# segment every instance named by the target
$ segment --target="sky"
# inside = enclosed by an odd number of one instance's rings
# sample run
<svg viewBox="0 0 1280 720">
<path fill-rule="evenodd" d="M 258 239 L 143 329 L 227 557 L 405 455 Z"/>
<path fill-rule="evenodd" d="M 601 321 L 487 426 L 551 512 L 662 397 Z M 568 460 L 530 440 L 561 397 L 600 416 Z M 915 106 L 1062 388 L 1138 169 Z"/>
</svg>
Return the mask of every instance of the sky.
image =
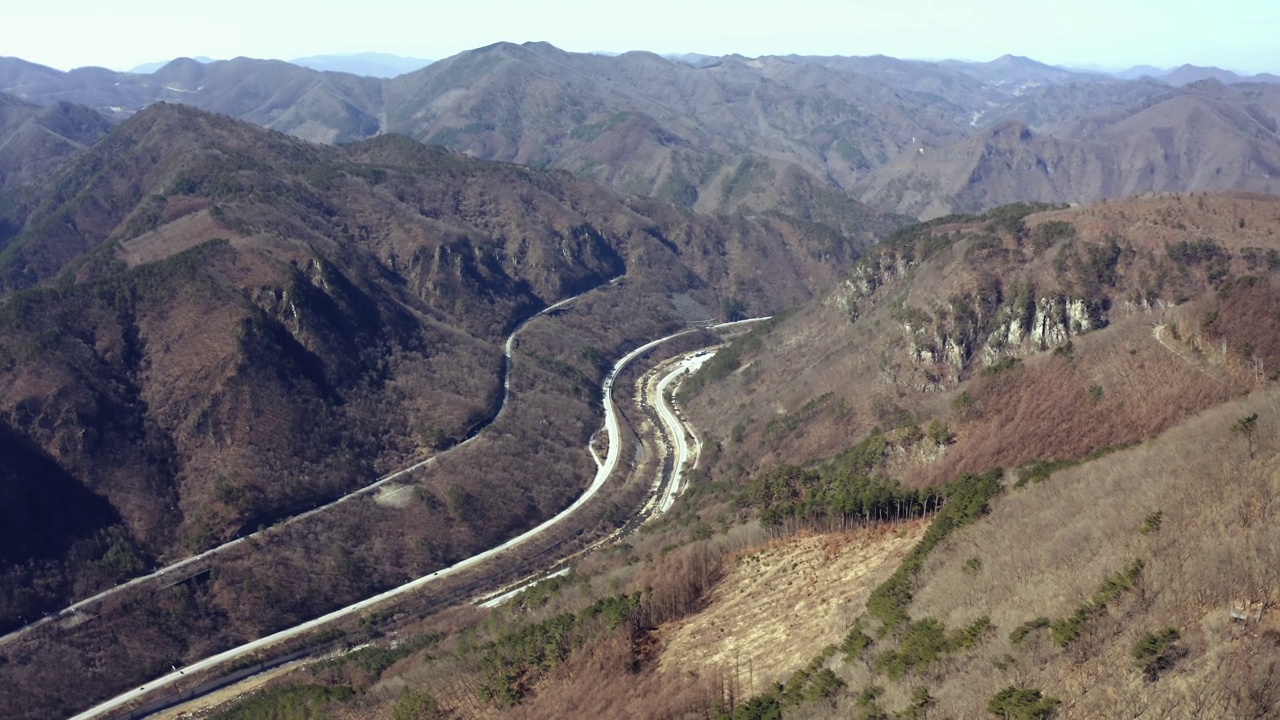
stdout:
<svg viewBox="0 0 1280 720">
<path fill-rule="evenodd" d="M 822 2 L 818 0 L 647 0 L 635 3 L 570 0 L 396 0 L 335 1 L 331 0 L 222 0 L 197 3 L 168 0 L 60 0 L 56 2 L 15 1 L 6 8 L 0 53 L 65 70 L 90 64 L 125 71 L 141 64 L 186 56 L 279 58 L 372 51 L 435 59 L 500 41 L 544 41 L 575 52 L 647 50 L 659 53 L 861 55 L 884 54 L 902 58 L 988 60 L 1010 52 L 1057 65 L 1119 69 L 1140 64 L 1169 68 L 1186 63 L 1217 66 L 1244 72 L 1280 72 L 1280 4 L 1277 0 L 948 0 Z"/>
</svg>

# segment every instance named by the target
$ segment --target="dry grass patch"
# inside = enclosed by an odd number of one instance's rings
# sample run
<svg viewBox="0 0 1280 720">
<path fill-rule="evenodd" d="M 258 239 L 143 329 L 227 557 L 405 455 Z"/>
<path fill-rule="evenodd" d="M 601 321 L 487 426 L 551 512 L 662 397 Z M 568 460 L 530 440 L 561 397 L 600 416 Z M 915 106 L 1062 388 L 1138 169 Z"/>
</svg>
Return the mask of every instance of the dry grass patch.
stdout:
<svg viewBox="0 0 1280 720">
<path fill-rule="evenodd" d="M 836 535 L 816 535 L 776 541 L 764 549 L 743 557 L 714 590 L 708 608 L 665 631 L 665 643 L 659 666 L 666 673 L 709 674 L 715 672 L 735 672 L 746 695 L 758 692 L 806 664 L 819 649 L 842 638 L 862 608 L 870 591 L 891 574 L 907 551 L 920 539 L 928 523 L 914 522 L 892 530 L 881 528 Z"/>
</svg>

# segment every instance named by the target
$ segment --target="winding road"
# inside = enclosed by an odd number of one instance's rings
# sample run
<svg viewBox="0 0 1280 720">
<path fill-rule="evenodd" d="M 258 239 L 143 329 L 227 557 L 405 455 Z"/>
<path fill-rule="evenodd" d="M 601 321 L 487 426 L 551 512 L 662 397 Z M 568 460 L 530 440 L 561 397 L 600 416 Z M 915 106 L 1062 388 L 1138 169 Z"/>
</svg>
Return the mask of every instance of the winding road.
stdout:
<svg viewBox="0 0 1280 720">
<path fill-rule="evenodd" d="M 140 687 L 117 696 L 75 716 L 71 720 L 89 720 L 125 706 L 157 690 L 174 684 L 188 677 L 309 632 L 329 623 L 369 609 L 384 602 L 470 569 L 532 540 L 568 518 L 597 494 L 612 474 L 621 456 L 620 414 L 612 396 L 614 382 L 620 371 L 636 358 L 665 342 L 698 330 L 687 329 L 647 343 L 629 352 L 613 366 L 602 386 L 602 398 L 605 414 L 605 427 L 608 438 L 608 450 L 591 483 L 579 498 L 561 512 L 529 530 L 500 544 L 448 567 L 298 625 L 208 657 L 151 681 Z M 684 441 L 684 432 L 673 412 L 661 400 L 658 405 L 666 410 L 676 429 L 672 434 L 684 448 L 684 458 L 688 458 L 688 448 Z M 666 510 L 674 499 L 675 476 L 668 488 L 670 498 L 664 498 L 662 506 Z M 514 331 L 507 344 L 507 366 L 509 383 L 510 355 L 513 350 Z M 711 327 L 717 329 L 767 319 L 757 318 Z M 575 298 L 571 298 L 546 308 L 541 314 L 551 311 Z M 666 384 L 684 371 L 683 367 L 664 379 Z M 430 459 L 414 466 L 423 467 Z"/>
<path fill-rule="evenodd" d="M 656 387 L 657 401 L 655 405 L 657 413 L 671 439 L 673 455 L 673 467 L 671 477 L 664 490 L 657 508 L 657 514 L 662 514 L 668 511 L 681 491 L 681 482 L 685 468 L 691 459 L 696 459 L 700 453 L 701 445 L 695 435 L 692 448 L 686 437 L 686 427 L 668 401 L 667 390 L 674 381 L 696 371 L 714 355 L 713 351 L 704 350 L 688 355 L 676 364 L 674 368 L 658 382 Z"/>
</svg>

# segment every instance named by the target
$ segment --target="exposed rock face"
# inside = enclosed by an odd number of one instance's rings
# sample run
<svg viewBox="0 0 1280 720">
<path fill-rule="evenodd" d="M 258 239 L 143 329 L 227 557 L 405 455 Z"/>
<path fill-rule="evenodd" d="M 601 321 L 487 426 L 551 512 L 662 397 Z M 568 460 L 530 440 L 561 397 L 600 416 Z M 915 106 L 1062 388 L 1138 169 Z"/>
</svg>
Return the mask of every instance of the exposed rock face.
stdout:
<svg viewBox="0 0 1280 720">
<path fill-rule="evenodd" d="M 851 322 L 856 321 L 861 313 L 860 304 L 868 302 L 880 287 L 903 279 L 914 264 L 912 258 L 900 255 L 892 249 L 885 249 L 870 256 L 851 270 L 841 289 L 832 296 L 839 302 L 843 304 Z"/>
<path fill-rule="evenodd" d="M 912 344 L 911 357 L 921 369 L 939 378 L 933 390 L 957 384 L 967 371 L 993 366 L 1008 358 L 1018 358 L 1054 349 L 1069 342 L 1071 338 L 1107 325 L 1106 317 L 1090 311 L 1085 300 L 1057 294 L 1044 296 L 1023 304 L 1008 302 L 1000 305 L 994 316 L 986 320 L 977 316 L 968 316 L 945 307 L 919 312 L 925 319 L 902 325 Z M 972 295 L 965 299 L 973 305 L 979 305 L 984 298 Z"/>
<path fill-rule="evenodd" d="M 903 335 L 907 357 L 923 378 L 923 384 L 911 386 L 921 390 L 943 390 L 958 384 L 964 377 L 1010 359 L 1024 357 L 1063 346 L 1074 337 L 1108 325 L 1108 302 L 1084 297 L 1077 291 L 1054 286 L 1038 288 L 1030 281 L 1010 283 L 1008 287 L 993 276 L 973 287 L 947 296 L 944 292 L 928 295 L 929 300 L 903 300 L 894 312 L 898 329 Z M 886 246 L 856 265 L 832 299 L 844 306 L 849 322 L 855 322 L 872 307 L 909 284 L 913 272 L 920 264 L 915 249 Z"/>
</svg>

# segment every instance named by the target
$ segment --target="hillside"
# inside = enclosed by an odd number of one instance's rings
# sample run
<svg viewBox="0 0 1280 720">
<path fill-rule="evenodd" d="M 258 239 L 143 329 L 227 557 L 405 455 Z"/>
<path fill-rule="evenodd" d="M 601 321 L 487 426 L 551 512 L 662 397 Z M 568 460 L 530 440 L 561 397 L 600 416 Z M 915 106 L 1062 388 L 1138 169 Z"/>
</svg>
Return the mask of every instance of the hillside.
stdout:
<svg viewBox="0 0 1280 720">
<path fill-rule="evenodd" d="M 964 111 L 927 94 L 899 91 L 863 75 L 833 72 L 817 64 L 729 57 L 714 65 L 696 68 L 644 53 L 628 53 L 614 58 L 567 53 L 545 44 L 500 44 L 461 54 L 393 82 L 388 89 L 388 121 L 393 129 L 483 156 L 535 165 L 551 164 L 602 179 L 621 189 L 659 195 L 663 186 L 693 185 L 703 206 L 716 207 L 724 199 L 703 194 L 731 177 L 743 154 L 797 164 L 820 177 L 849 178 L 899 152 L 911 135 L 939 140 L 960 138 L 956 123 Z"/>
<path fill-rule="evenodd" d="M 0 57 L 0 149 L 0 543 L 0 632 L 165 564 L 262 530 L 226 552 L 54 618 L 0 646 L 0 705 L 17 718 L 65 716 L 184 664 L 450 566 L 563 510 L 593 477 L 602 381 L 615 360 L 642 342 L 706 320 L 775 315 L 725 346 L 675 392 L 703 451 L 674 510 L 639 527 L 625 526 L 640 483 L 633 477 L 493 577 L 614 539 L 573 559 L 574 571 L 494 612 L 441 606 L 470 600 L 471 578 L 323 633 L 336 655 L 265 682 L 266 708 L 301 703 L 334 717 L 838 717 L 1133 716 L 1274 717 L 1280 712 L 1276 673 L 1276 380 L 1280 375 L 1279 86 L 1220 75 L 1171 87 L 1149 78 L 1123 82 L 1008 56 L 989 63 L 930 63 L 883 58 L 673 58 L 569 54 L 544 43 L 496 43 L 385 81 L 258 60 L 173 61 L 147 77 L 85 67 L 67 74 Z M 645 469 L 669 461 L 641 432 L 624 438 L 624 458 Z M 402 482 L 308 514 L 392 471 L 430 458 Z M 719 341 L 701 331 L 662 352 L 684 352 Z M 654 411 L 642 402 L 622 410 L 638 429 Z"/>
<path fill-rule="evenodd" d="M 1227 302 L 1268 302 L 1265 288 L 1280 267 L 1275 235 L 1280 207 L 1271 195 L 1181 196 L 1175 194 L 1048 211 L 1013 206 L 982 217 L 947 217 L 891 237 L 857 266 L 839 289 L 757 335 L 749 344 L 708 367 L 707 385 L 689 407 L 696 424 L 725 443 L 718 470 L 755 469 L 779 462 L 802 463 L 834 455 L 877 426 L 892 445 L 907 425 L 897 472 L 910 483 L 932 483 L 959 473 L 1084 454 L 1108 445 L 1142 439 L 1254 385 L 1253 361 L 1269 375 L 1279 366 L 1271 323 L 1202 322 L 1204 315 Z M 911 423 L 925 430 L 936 418 L 952 438 L 943 446 L 912 436 Z M 1197 352 L 1208 354 L 1204 366 L 1186 360 Z"/>
<path fill-rule="evenodd" d="M 335 717 L 384 716 L 418 709 L 444 717 L 1032 717 L 1274 717 L 1280 710 L 1277 673 L 1276 485 L 1280 290 L 1280 205 L 1274 197 L 1239 194 L 1149 197 L 1072 209 L 1014 206 L 980 216 L 949 217 L 899 231 L 855 267 L 837 289 L 722 348 L 680 395 L 708 452 L 671 516 L 575 564 L 573 574 L 543 582 L 497 610 L 463 609 L 403 630 L 396 639 L 287 672 L 227 712 L 267 712 L 306 697 Z"/>
<path fill-rule="evenodd" d="M 87 108 L 61 102 L 45 108 L 0 92 L 0 195 L 45 180 L 65 163 L 105 136 L 112 126 L 107 119 Z"/>
</svg>

